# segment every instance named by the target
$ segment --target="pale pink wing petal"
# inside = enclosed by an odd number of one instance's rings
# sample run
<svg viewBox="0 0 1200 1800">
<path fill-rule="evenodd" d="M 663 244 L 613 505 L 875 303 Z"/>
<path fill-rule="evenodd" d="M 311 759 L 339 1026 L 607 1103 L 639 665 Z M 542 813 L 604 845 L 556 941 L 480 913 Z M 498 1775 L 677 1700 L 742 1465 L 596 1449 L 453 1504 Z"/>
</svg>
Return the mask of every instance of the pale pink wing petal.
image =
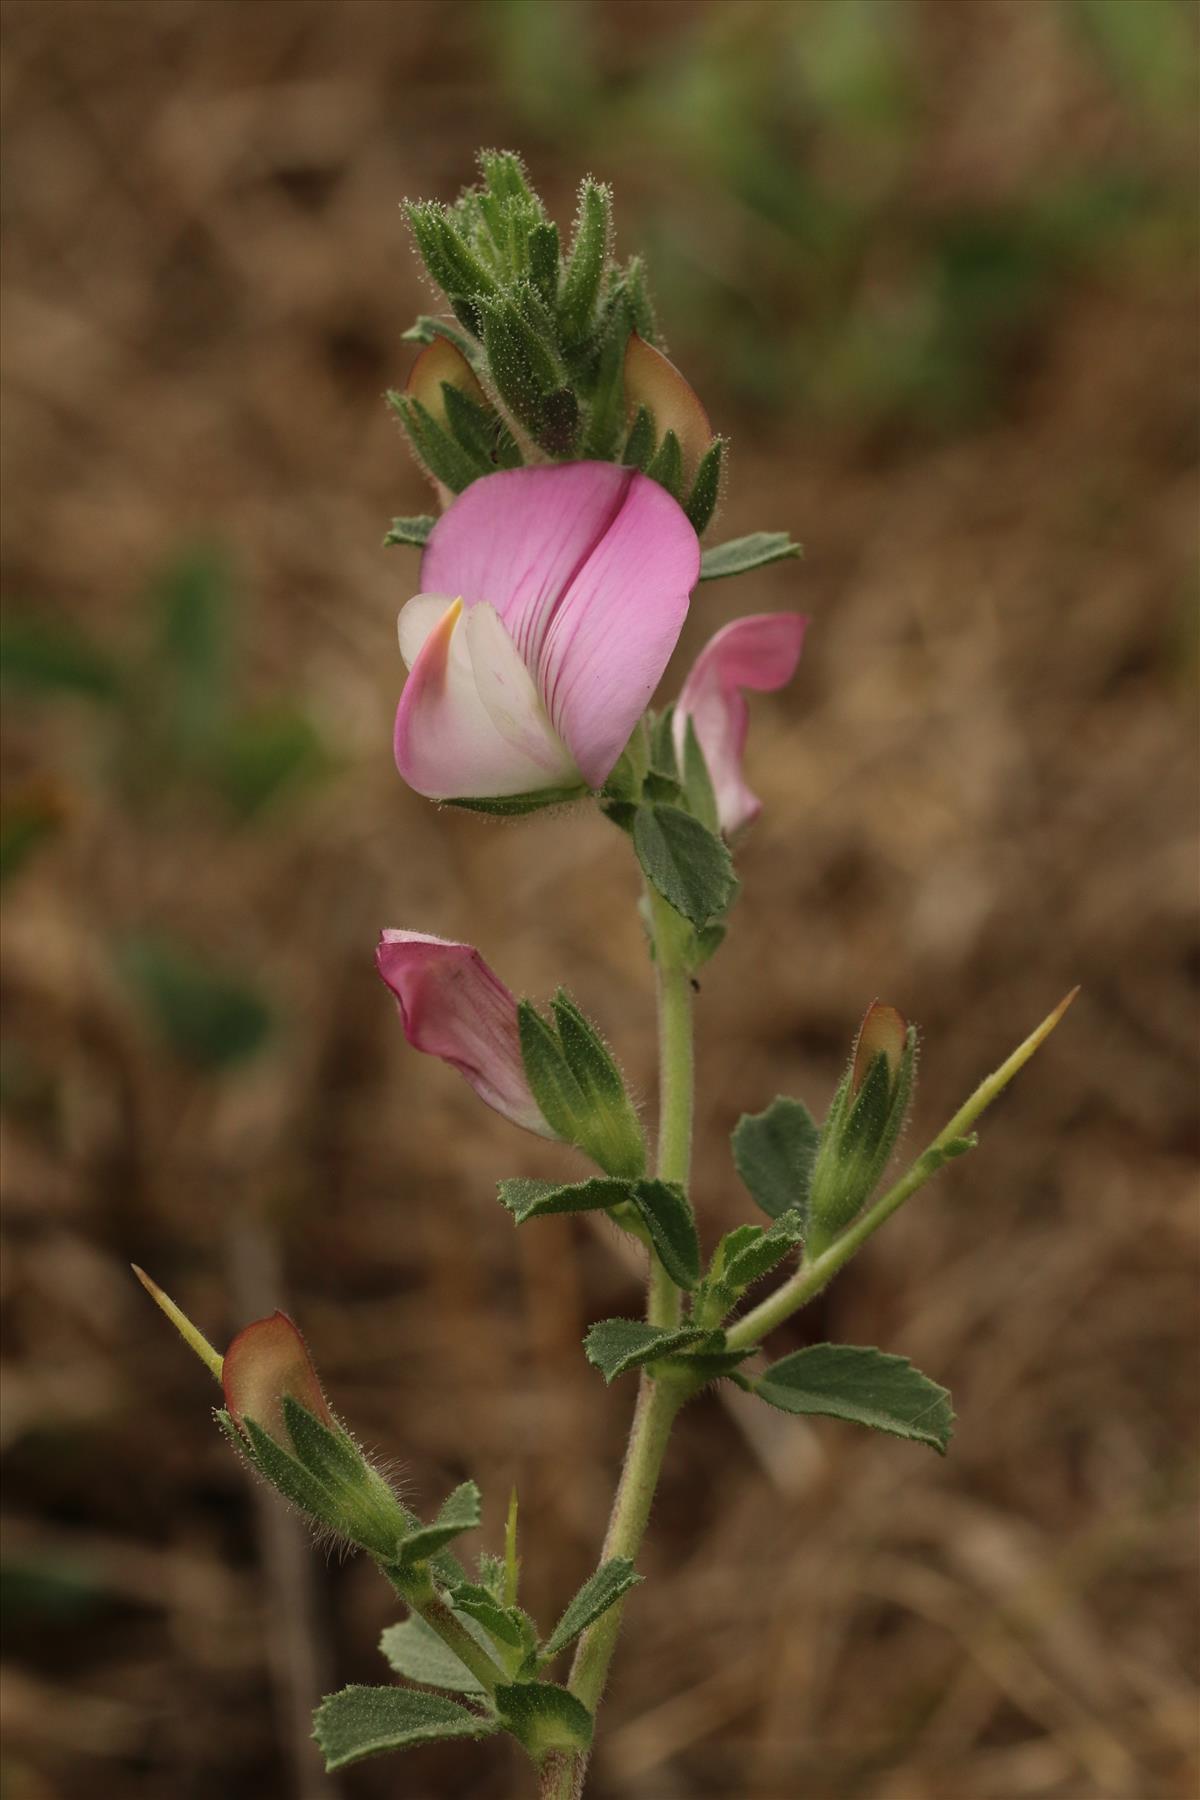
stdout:
<svg viewBox="0 0 1200 1800">
<path fill-rule="evenodd" d="M 412 932 L 384 930 L 375 956 L 379 973 L 396 998 L 407 1041 L 416 1049 L 439 1057 L 458 1070 L 487 1104 L 520 1126 L 544 1136 L 553 1136 L 534 1100 L 524 1072 L 514 997 L 472 946 Z"/>
<path fill-rule="evenodd" d="M 457 596 L 450 594 L 420 593 L 414 596 L 401 608 L 397 621 L 397 630 L 400 652 L 407 669 L 411 669 L 430 634 L 442 622 Z M 467 656 L 465 638 L 456 632 L 452 645 L 452 652 L 465 662 Z"/>
<path fill-rule="evenodd" d="M 280 1311 L 247 1325 L 234 1339 L 223 1359 L 222 1378 L 227 1410 L 239 1426 L 249 1417 L 273 1439 L 288 1447 L 290 1443 L 283 1416 L 283 1397 L 290 1396 L 330 1427 L 336 1426 L 302 1336 L 292 1320 Z"/>
<path fill-rule="evenodd" d="M 423 639 L 402 694 L 395 721 L 394 752 L 399 773 L 417 792 L 434 799 L 502 797 L 564 786 L 564 763 L 571 779 L 575 768 L 551 728 L 522 663 L 503 628 L 487 645 L 497 667 L 489 670 L 486 701 L 478 686 L 460 604 L 456 601 Z M 510 708 L 526 707 L 509 736 L 497 726 L 496 682 L 503 683 Z"/>
<path fill-rule="evenodd" d="M 794 673 L 801 653 L 807 617 L 792 613 L 745 616 L 720 629 L 702 650 L 684 684 L 673 719 L 676 750 L 682 756 L 688 718 L 692 720 L 713 783 L 722 832 L 730 836 L 756 817 L 762 805 L 743 779 L 742 760 L 748 725 L 748 709 L 743 691 L 770 692 L 785 686 Z"/>
<path fill-rule="evenodd" d="M 569 747 L 584 778 L 595 789 L 606 779 L 658 684 L 677 642 L 699 572 L 699 539 L 680 506 L 657 483 L 635 471 L 620 471 L 626 482 L 621 502 L 573 575 L 544 632 L 537 663 L 538 684 L 555 730 Z"/>
<path fill-rule="evenodd" d="M 463 628 L 478 694 L 495 727 L 509 744 L 521 752 L 541 771 L 541 778 L 530 786 L 570 787 L 580 785 L 580 774 L 571 755 L 551 726 L 534 680 L 518 654 L 503 622 L 490 604 L 481 601 L 464 614 Z"/>
</svg>

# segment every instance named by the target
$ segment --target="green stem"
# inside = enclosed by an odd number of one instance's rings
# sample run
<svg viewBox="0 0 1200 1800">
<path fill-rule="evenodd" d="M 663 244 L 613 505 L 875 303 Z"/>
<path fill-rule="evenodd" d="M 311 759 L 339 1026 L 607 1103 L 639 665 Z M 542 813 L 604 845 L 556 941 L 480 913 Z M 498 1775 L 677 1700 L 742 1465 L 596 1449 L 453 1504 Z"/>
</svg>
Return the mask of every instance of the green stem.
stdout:
<svg viewBox="0 0 1200 1800">
<path fill-rule="evenodd" d="M 660 1113 L 656 1172 L 659 1179 L 687 1186 L 690 1174 L 694 1091 L 692 987 L 685 951 L 687 928 L 661 897 L 648 888 L 657 981 L 660 1082 Z M 636 1561 L 646 1529 L 674 1418 L 690 1391 L 687 1382 L 642 1371 L 624 1463 L 600 1561 L 622 1556 Z M 594 1714 L 603 1691 L 620 1628 L 624 1604 L 621 1600 L 601 1616 L 580 1638 L 569 1681 L 570 1691 Z M 583 1752 L 569 1757 L 555 1752 L 541 1766 L 539 1792 L 543 1800 L 572 1800 L 581 1794 L 587 1759 Z M 680 1321 L 682 1295 L 651 1250 L 647 1311 L 649 1322 L 667 1327 Z"/>
<path fill-rule="evenodd" d="M 426 1569 L 401 1572 L 393 1567 L 381 1565 L 393 1586 L 410 1607 L 429 1625 L 490 1694 L 505 1677 L 504 1673 L 476 1640 L 465 1628 L 449 1606 L 437 1594 L 433 1580 Z"/>
<path fill-rule="evenodd" d="M 996 1070 L 982 1081 L 965 1103 L 895 1185 L 883 1197 L 818 1256 L 802 1265 L 795 1275 L 727 1330 L 726 1339 L 730 1349 L 750 1348 L 819 1293 L 872 1234 L 958 1151 L 967 1147 L 966 1134 L 1050 1034 L 1078 992 L 1075 988 Z"/>
</svg>

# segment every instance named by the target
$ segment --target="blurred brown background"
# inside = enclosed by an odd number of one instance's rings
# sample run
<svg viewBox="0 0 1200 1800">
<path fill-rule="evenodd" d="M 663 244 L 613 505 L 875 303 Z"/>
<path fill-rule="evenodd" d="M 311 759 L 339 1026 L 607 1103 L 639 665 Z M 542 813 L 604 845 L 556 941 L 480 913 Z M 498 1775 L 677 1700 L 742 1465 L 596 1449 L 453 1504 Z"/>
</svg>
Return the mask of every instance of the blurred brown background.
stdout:
<svg viewBox="0 0 1200 1800">
<path fill-rule="evenodd" d="M 732 612 L 799 605 L 814 619 L 794 689 L 753 709 L 750 774 L 767 807 L 743 849 L 737 928 L 703 983 L 697 1203 L 709 1237 L 750 1214 L 726 1149 L 733 1121 L 783 1090 L 824 1108 L 864 1004 L 881 994 L 923 1025 L 917 1144 L 1075 981 L 1077 1007 L 985 1127 L 980 1153 L 942 1176 L 778 1342 L 877 1341 L 952 1386 L 960 1421 L 951 1456 L 705 1397 L 679 1425 L 593 1764 L 596 1800 L 1188 1800 L 1197 1793 L 1195 1109 L 1195 8 L 1169 0 L 604 4 L 7 2 L 4 11 L 4 577 L 6 612 L 4 985 L 6 1800 L 509 1795 L 526 1779 L 502 1746 L 427 1751 L 326 1781 L 305 1735 L 315 1693 L 387 1674 L 374 1644 L 395 1608 L 370 1566 L 326 1561 L 244 1477 L 208 1419 L 215 1391 L 127 1274 L 144 1262 L 216 1340 L 279 1302 L 300 1318 L 336 1404 L 428 1507 L 469 1471 L 483 1484 L 493 1548 L 511 1482 L 521 1489 L 528 1601 L 547 1625 L 595 1560 L 633 1393 L 586 1368 L 578 1344 L 589 1321 L 639 1304 L 611 1242 L 566 1219 L 515 1230 L 492 1196 L 499 1175 L 569 1171 L 565 1154 L 514 1133 L 443 1067 L 410 1054 L 371 963 L 379 928 L 405 925 L 477 941 L 515 989 L 544 997 L 563 979 L 606 1028 L 652 1109 L 652 995 L 622 840 L 591 812 L 509 826 L 440 812 L 404 791 L 390 763 L 397 609 L 417 584 L 416 554 L 379 546 L 387 521 L 428 501 L 380 397 L 412 360 L 400 333 L 427 306 L 398 208 L 402 196 L 453 196 L 481 143 L 518 148 L 561 222 L 587 169 L 616 183 L 620 251 L 647 250 L 669 346 L 734 444 L 730 487 L 713 535 L 790 527 L 807 560 L 700 590 L 673 675 Z"/>
</svg>

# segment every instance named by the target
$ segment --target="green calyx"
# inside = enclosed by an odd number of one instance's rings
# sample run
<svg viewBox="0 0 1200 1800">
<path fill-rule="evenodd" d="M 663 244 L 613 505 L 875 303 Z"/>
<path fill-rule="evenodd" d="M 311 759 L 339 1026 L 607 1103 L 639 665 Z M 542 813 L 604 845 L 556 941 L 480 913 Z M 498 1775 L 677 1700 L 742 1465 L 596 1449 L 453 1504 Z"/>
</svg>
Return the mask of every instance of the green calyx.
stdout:
<svg viewBox="0 0 1200 1800">
<path fill-rule="evenodd" d="M 637 1182 L 646 1169 L 646 1151 L 642 1128 L 617 1065 L 599 1033 L 564 990 L 554 996 L 549 1022 L 527 999 L 518 1004 L 518 1020 L 522 1058 L 530 1087 L 544 1118 L 558 1136 L 582 1149 L 607 1175 Z"/>
<path fill-rule="evenodd" d="M 814 1260 L 856 1216 L 877 1187 L 904 1123 L 912 1097 L 918 1040 L 914 1026 L 905 1030 L 902 1050 L 896 1057 L 881 1049 L 872 1055 L 864 1073 L 853 1064 L 842 1078 L 823 1126 L 809 1189 L 806 1252 Z"/>
</svg>

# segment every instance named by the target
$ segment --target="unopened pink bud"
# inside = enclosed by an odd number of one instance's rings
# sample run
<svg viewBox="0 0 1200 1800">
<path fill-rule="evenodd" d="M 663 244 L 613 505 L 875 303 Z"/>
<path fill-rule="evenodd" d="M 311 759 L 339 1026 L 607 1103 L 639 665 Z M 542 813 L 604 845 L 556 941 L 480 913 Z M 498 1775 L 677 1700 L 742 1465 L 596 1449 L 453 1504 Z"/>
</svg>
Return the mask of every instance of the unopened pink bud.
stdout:
<svg viewBox="0 0 1200 1800">
<path fill-rule="evenodd" d="M 488 406 L 487 396 L 465 356 L 446 338 L 439 336 L 421 350 L 412 367 L 405 388 L 406 396 L 417 401 L 444 427 L 448 424 L 442 386 L 445 382 L 458 389 L 481 407 Z"/>
<path fill-rule="evenodd" d="M 886 1056 L 890 1078 L 894 1081 L 899 1071 L 906 1046 L 908 1028 L 905 1020 L 895 1007 L 875 1001 L 868 1007 L 857 1037 L 851 1080 L 851 1094 L 857 1093 L 876 1056 L 882 1052 Z"/>
<path fill-rule="evenodd" d="M 633 332 L 629 338 L 624 361 L 624 387 L 628 417 L 631 423 L 641 405 L 647 408 L 654 421 L 659 442 L 670 429 L 678 439 L 682 455 L 685 482 L 690 482 L 701 459 L 712 441 L 713 433 L 706 411 L 688 381 L 668 358 Z"/>
<path fill-rule="evenodd" d="M 224 1356 L 223 1385 L 228 1412 L 240 1427 L 248 1417 L 275 1441 L 288 1448 L 291 1441 L 284 1422 L 283 1401 L 288 1395 L 333 1430 L 337 1425 L 326 1401 L 304 1339 L 293 1321 L 280 1311 L 247 1325 L 235 1338 Z"/>
</svg>

